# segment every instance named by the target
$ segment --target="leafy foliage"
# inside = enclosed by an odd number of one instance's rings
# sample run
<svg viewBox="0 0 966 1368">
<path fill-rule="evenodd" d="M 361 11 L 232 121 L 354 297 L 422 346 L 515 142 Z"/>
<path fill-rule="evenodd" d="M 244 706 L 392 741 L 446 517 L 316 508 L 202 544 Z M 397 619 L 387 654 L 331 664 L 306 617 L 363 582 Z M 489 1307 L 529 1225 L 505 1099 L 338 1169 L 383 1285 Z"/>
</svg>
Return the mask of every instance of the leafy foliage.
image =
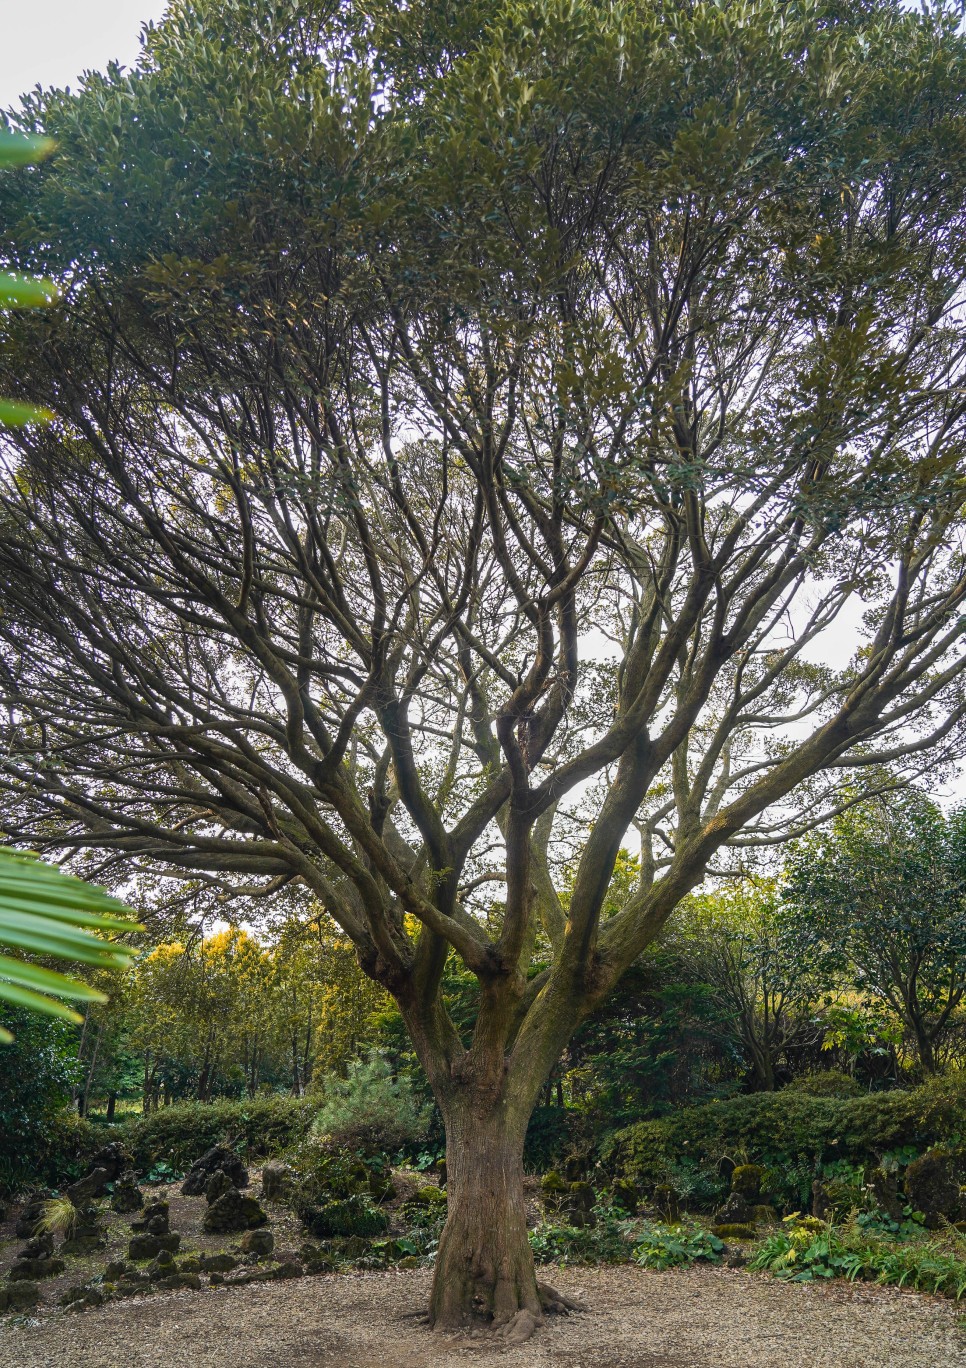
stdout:
<svg viewBox="0 0 966 1368">
<path fill-rule="evenodd" d="M 698 1226 L 678 1224 L 667 1226 L 651 1226 L 641 1233 L 634 1251 L 634 1260 L 643 1267 L 660 1271 L 699 1262 L 717 1263 L 721 1260 L 724 1242 L 716 1236 Z"/>
<path fill-rule="evenodd" d="M 405 1075 L 394 1077 L 389 1062 L 374 1050 L 367 1059 L 350 1062 L 345 1079 L 331 1074 L 319 1082 L 323 1101 L 313 1123 L 313 1132 L 339 1145 L 371 1151 L 397 1151 L 406 1146 L 416 1144 L 427 1135 L 431 1108 L 419 1104 L 414 1096 L 410 1079 Z"/>
<path fill-rule="evenodd" d="M 750 1268 L 768 1271 L 788 1281 L 802 1282 L 839 1277 L 854 1281 L 858 1278 L 887 1285 L 903 1286 L 960 1299 L 966 1291 L 966 1243 L 953 1232 L 952 1236 L 924 1238 L 921 1231 L 905 1239 L 897 1239 L 896 1234 L 879 1234 L 855 1221 L 841 1227 L 830 1225 L 818 1233 L 803 1226 L 781 1231 L 768 1236 L 751 1258 Z"/>
<path fill-rule="evenodd" d="M 688 1109 L 621 1130 L 602 1145 L 604 1163 L 647 1189 L 673 1178 L 682 1157 L 705 1184 L 701 1205 L 710 1205 L 709 1196 L 724 1197 L 727 1187 L 721 1162 L 753 1161 L 766 1166 L 771 1194 L 788 1210 L 800 1209 L 810 1201 L 812 1180 L 828 1168 L 834 1175 L 837 1165 L 855 1166 L 876 1165 L 886 1153 L 904 1153 L 906 1162 L 932 1145 L 966 1133 L 966 1084 L 962 1074 L 936 1080 L 916 1090 L 883 1092 L 854 1098 L 816 1098 L 789 1089 L 776 1094 L 747 1095 Z"/>
<path fill-rule="evenodd" d="M 32 953 L 102 968 L 125 968 L 135 952 L 129 945 L 108 942 L 91 933 L 99 931 L 128 933 L 140 929 L 132 920 L 119 917 L 128 910 L 119 901 L 81 880 L 48 867 L 34 857 L 0 847 L 0 943 L 26 955 Z M 86 983 L 19 957 L 0 954 L 0 1002 L 78 1022 L 83 1018 L 56 999 L 62 997 L 85 1001 L 104 1001 L 104 995 Z M 0 1043 L 10 1043 L 11 1034 L 0 1026 Z"/>
</svg>

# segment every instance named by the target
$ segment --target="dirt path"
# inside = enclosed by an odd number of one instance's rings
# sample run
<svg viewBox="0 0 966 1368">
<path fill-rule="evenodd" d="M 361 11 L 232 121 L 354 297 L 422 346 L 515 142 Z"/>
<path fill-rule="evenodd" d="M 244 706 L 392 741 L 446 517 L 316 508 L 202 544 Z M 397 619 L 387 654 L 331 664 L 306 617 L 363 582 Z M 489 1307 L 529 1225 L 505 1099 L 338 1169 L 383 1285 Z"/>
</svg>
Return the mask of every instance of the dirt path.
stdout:
<svg viewBox="0 0 966 1368">
<path fill-rule="evenodd" d="M 528 1344 L 518 1349 L 496 1349 L 485 1339 L 445 1343 L 430 1336 L 421 1319 L 429 1278 L 422 1272 L 330 1276 L 128 1300 L 81 1314 L 55 1314 L 37 1322 L 0 1327 L 0 1363 L 10 1368 L 496 1368 L 738 1368 L 966 1368 L 966 1332 L 951 1304 L 871 1286 L 787 1285 L 765 1277 L 724 1269 L 696 1269 L 659 1274 L 623 1267 L 556 1271 L 551 1280 L 564 1290 L 584 1296 L 590 1313 L 552 1321 Z"/>
</svg>

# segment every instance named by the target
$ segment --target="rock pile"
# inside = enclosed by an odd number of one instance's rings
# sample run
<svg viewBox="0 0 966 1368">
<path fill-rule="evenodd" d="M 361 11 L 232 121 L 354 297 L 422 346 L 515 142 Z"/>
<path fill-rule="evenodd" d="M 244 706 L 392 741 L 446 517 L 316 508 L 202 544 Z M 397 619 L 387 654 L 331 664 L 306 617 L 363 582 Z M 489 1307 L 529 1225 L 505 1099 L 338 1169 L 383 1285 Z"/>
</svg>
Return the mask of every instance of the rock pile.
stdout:
<svg viewBox="0 0 966 1368">
<path fill-rule="evenodd" d="M 66 1265 L 63 1259 L 53 1255 L 53 1237 L 49 1232 L 32 1237 L 18 1253 L 9 1271 L 9 1282 L 30 1281 L 55 1276 L 64 1271 Z"/>
<path fill-rule="evenodd" d="M 256 1199 L 243 1195 L 231 1181 L 229 1175 L 223 1171 L 216 1171 L 211 1177 L 206 1188 L 206 1194 L 209 1204 L 203 1222 L 203 1228 L 210 1233 L 226 1233 L 253 1229 L 266 1224 L 269 1218 Z"/>
<path fill-rule="evenodd" d="M 180 1234 L 169 1230 L 169 1205 L 167 1201 L 156 1201 L 146 1206 L 141 1219 L 132 1223 L 131 1229 L 134 1233 L 129 1243 L 128 1252 L 129 1260 L 140 1261 L 154 1258 L 163 1250 L 173 1254 L 178 1250 L 180 1243 Z"/>
<path fill-rule="evenodd" d="M 231 1186 L 240 1189 L 248 1186 L 249 1180 L 248 1172 L 239 1156 L 226 1146 L 218 1145 L 213 1147 L 192 1164 L 183 1184 L 181 1191 L 183 1196 L 198 1196 L 206 1193 L 210 1179 L 216 1172 L 221 1171 L 227 1175 Z"/>
<path fill-rule="evenodd" d="M 60 1253 L 64 1255 L 85 1255 L 105 1247 L 107 1243 L 106 1235 L 98 1210 L 93 1206 L 89 1205 L 78 1209 L 76 1217 L 67 1239 L 62 1244 Z"/>
<path fill-rule="evenodd" d="M 111 1208 L 117 1213 L 127 1213 L 139 1210 L 144 1206 L 144 1196 L 137 1183 L 135 1171 L 131 1169 L 125 1169 L 118 1177 L 110 1201 Z"/>
</svg>

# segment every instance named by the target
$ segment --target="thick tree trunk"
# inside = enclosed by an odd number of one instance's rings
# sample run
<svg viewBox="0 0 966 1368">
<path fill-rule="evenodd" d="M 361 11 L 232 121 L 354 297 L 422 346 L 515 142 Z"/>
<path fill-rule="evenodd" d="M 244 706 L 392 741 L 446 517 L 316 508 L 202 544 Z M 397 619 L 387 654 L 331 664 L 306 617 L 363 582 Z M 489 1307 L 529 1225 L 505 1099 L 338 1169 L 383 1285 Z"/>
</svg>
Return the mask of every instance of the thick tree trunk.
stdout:
<svg viewBox="0 0 966 1368">
<path fill-rule="evenodd" d="M 495 1329 L 508 1324 L 523 1310 L 538 1324 L 542 1319 L 542 1308 L 527 1231 L 523 1182 L 523 1145 L 528 1118 L 512 1116 L 503 1101 L 488 1111 L 458 1101 L 446 1106 L 448 1219 L 440 1241 L 430 1307 L 430 1320 L 435 1328 L 457 1328 L 480 1318 L 491 1319 Z"/>
</svg>

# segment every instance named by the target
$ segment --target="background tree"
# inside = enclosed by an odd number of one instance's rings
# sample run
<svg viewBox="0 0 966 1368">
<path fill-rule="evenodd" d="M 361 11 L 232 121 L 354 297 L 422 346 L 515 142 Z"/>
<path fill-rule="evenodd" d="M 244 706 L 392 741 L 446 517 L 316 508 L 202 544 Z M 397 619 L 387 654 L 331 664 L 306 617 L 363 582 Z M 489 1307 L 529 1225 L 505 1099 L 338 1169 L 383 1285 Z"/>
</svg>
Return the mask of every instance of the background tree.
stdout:
<svg viewBox="0 0 966 1368">
<path fill-rule="evenodd" d="M 786 869 L 784 897 L 794 912 L 794 933 L 804 959 L 811 958 L 831 979 L 845 974 L 856 990 L 888 1006 L 902 1024 L 922 1070 L 933 1073 L 944 1047 L 960 1025 L 957 1014 L 966 992 L 966 808 L 945 817 L 935 804 L 913 792 L 898 800 L 865 802 L 836 819 L 831 829 L 817 834 L 795 847 Z"/>
<path fill-rule="evenodd" d="M 964 373 L 966 49 L 952 5 L 912 15 L 890 0 L 605 5 L 567 0 L 412 4 L 194 0 L 150 32 L 139 69 L 89 78 L 80 92 L 31 95 L 18 122 L 54 134 L 60 151 L 42 168 L 2 179 L 9 260 L 58 279 L 66 306 L 17 323 L 0 376 L 26 402 L 44 396 L 57 420 L 7 437 L 0 511 L 4 823 L 18 841 L 105 852 L 106 871 L 159 870 L 271 895 L 288 885 L 322 905 L 356 946 L 362 968 L 394 996 L 445 1118 L 449 1201 L 430 1305 L 434 1325 L 455 1325 L 482 1310 L 520 1339 L 559 1298 L 537 1285 L 526 1235 L 521 1159 L 528 1116 L 565 1044 L 732 842 L 775 842 L 835 811 L 843 774 L 906 761 L 904 777 L 958 756 L 962 721 Z M 468 1041 L 448 1014 L 443 973 L 451 952 L 477 980 L 479 1009 Z M 600 914 L 630 829 L 641 835 L 641 874 L 620 910 Z M 577 866 L 566 911 L 554 892 L 554 870 Z M 539 926 L 551 961 L 530 974 Z"/>
<path fill-rule="evenodd" d="M 814 1009 L 821 997 L 824 980 L 814 962 L 801 955 L 796 933 L 779 901 L 774 881 L 758 879 L 729 885 L 715 892 L 691 895 L 681 907 L 677 923 L 687 942 L 687 958 L 694 973 L 708 984 L 719 1007 L 721 1026 L 731 1034 L 749 1070 L 752 1091 L 774 1091 L 783 1064 L 787 1066 L 794 1050 L 822 1040 L 823 1026 Z"/>
</svg>

